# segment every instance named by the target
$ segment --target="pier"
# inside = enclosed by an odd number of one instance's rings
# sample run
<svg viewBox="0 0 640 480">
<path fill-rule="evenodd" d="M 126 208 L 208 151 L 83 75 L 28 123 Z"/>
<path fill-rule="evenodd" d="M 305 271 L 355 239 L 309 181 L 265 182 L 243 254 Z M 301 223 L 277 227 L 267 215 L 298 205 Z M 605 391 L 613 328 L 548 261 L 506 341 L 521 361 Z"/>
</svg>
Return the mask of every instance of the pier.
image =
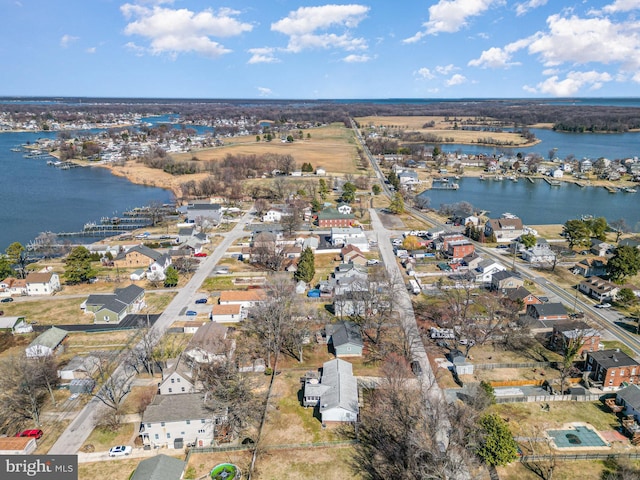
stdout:
<svg viewBox="0 0 640 480">
<path fill-rule="evenodd" d="M 562 182 L 561 182 L 557 180 L 549 180 L 549 179 L 545 177 L 544 180 L 551 186 L 561 186 Z"/>
<path fill-rule="evenodd" d="M 455 190 L 459 189 L 459 184 L 455 183 L 442 183 L 438 184 L 433 184 L 431 188 L 431 190 Z"/>
</svg>

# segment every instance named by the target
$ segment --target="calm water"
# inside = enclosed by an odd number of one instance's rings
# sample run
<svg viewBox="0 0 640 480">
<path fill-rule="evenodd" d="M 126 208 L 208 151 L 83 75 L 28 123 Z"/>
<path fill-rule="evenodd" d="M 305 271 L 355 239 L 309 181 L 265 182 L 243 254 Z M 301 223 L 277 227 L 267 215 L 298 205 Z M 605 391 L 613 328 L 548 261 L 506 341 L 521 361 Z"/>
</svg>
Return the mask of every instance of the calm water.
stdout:
<svg viewBox="0 0 640 480">
<path fill-rule="evenodd" d="M 591 187 L 581 188 L 573 184 L 564 184 L 558 187 L 552 187 L 540 178 L 533 184 L 524 178 L 516 182 L 505 179 L 501 181 L 486 180 L 482 181 L 476 178 L 462 178 L 455 181 L 460 184 L 459 190 L 429 190 L 421 194 L 431 198 L 431 208 L 439 208 L 441 204 L 450 204 L 462 201 L 470 202 L 476 208 L 489 211 L 491 217 L 496 217 L 507 211 L 521 217 L 524 223 L 528 225 L 565 223 L 569 219 L 578 218 L 582 215 L 592 215 L 596 217 L 604 217 L 610 222 L 623 217 L 634 231 L 640 231 L 640 194 L 619 192 L 613 195 L 601 187 Z"/>
<path fill-rule="evenodd" d="M 105 169 L 97 167 L 61 170 L 46 165 L 47 159 L 23 159 L 23 153 L 11 152 L 11 148 L 44 137 L 55 138 L 56 133 L 0 133 L 0 253 L 14 240 L 25 244 L 44 231 L 80 231 L 86 222 L 97 221 L 103 216 L 112 216 L 133 207 L 146 205 L 153 201 L 171 202 L 173 198 L 171 192 L 161 189 L 136 185 L 123 178 L 114 176 Z"/>
</svg>

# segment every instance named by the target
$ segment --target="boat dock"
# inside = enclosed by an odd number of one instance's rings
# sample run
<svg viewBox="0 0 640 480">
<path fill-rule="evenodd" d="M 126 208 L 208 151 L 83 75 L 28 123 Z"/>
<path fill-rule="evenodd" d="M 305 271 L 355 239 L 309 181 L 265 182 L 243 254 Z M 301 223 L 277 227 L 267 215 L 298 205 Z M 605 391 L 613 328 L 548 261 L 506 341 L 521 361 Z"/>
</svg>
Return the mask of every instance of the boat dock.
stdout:
<svg viewBox="0 0 640 480">
<path fill-rule="evenodd" d="M 545 177 L 544 180 L 551 186 L 561 186 L 562 182 L 561 182 L 557 180 L 549 180 L 549 179 Z"/>
<path fill-rule="evenodd" d="M 618 192 L 619 191 L 618 188 L 609 186 L 604 186 L 604 187 L 609 193 L 613 193 L 614 194 Z"/>
<path fill-rule="evenodd" d="M 57 161 L 49 160 L 51 161 L 47 161 L 47 165 L 55 167 L 60 169 L 67 170 L 73 168 L 81 167 L 83 166 L 76 163 L 68 161 Z"/>
<path fill-rule="evenodd" d="M 437 184 L 433 184 L 431 188 L 433 190 L 455 190 L 459 189 L 459 184 L 455 183 L 441 183 Z"/>
<path fill-rule="evenodd" d="M 533 184 L 535 184 L 535 181 L 529 176 L 525 177 L 527 178 L 527 180 Z"/>
</svg>

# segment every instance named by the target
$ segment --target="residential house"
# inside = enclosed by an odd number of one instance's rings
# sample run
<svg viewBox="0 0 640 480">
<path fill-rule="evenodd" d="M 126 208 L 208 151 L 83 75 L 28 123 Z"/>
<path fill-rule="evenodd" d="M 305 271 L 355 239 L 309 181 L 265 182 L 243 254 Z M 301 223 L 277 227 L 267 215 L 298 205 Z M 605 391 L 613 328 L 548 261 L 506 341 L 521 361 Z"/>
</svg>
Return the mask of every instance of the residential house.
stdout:
<svg viewBox="0 0 640 480">
<path fill-rule="evenodd" d="M 54 326 L 53 326 L 42 333 L 32 341 L 26 349 L 26 356 L 29 358 L 34 358 L 51 356 L 57 353 L 63 349 L 63 342 L 67 336 L 67 331 Z"/>
<path fill-rule="evenodd" d="M 91 355 L 77 355 L 70 360 L 67 364 L 58 370 L 58 377 L 63 380 L 84 379 L 91 378 L 98 369 L 100 364 L 100 360 L 98 357 Z"/>
<path fill-rule="evenodd" d="M 606 268 L 608 260 L 604 257 L 594 257 L 592 258 L 586 258 L 576 263 L 572 269 L 573 274 L 579 274 L 586 278 L 597 276 L 599 277 L 607 274 Z"/>
<path fill-rule="evenodd" d="M 146 275 L 146 270 L 142 269 L 138 269 L 133 272 L 129 275 L 130 280 L 134 281 L 138 281 L 143 279 Z"/>
<path fill-rule="evenodd" d="M 39 272 L 37 273 L 29 273 L 25 278 L 26 283 L 27 295 L 31 296 L 44 295 L 51 295 L 61 289 L 59 275 L 53 272 Z"/>
<path fill-rule="evenodd" d="M 304 238 L 301 246 L 302 250 L 309 248 L 313 251 L 314 251 L 318 248 L 320 243 L 320 239 L 318 235 L 313 234 L 306 237 Z"/>
<path fill-rule="evenodd" d="M 336 209 L 340 214 L 344 215 L 348 215 L 352 213 L 352 207 L 348 204 L 344 203 L 340 203 L 336 208 Z"/>
<path fill-rule="evenodd" d="M 633 416 L 636 422 L 640 422 L 640 386 L 635 384 L 631 384 L 619 390 L 616 394 L 616 404 L 620 405 L 624 407 L 623 414 L 626 416 Z"/>
<path fill-rule="evenodd" d="M 547 321 L 568 320 L 568 315 L 566 309 L 562 303 L 542 303 L 540 304 L 531 304 L 527 306 L 526 315 L 531 318 L 538 321 Z"/>
<path fill-rule="evenodd" d="M 355 221 L 355 216 L 351 213 L 342 213 L 336 209 L 332 208 L 326 208 L 317 213 L 317 223 L 319 227 L 338 227 L 347 228 L 352 226 Z"/>
<path fill-rule="evenodd" d="M 162 372 L 162 379 L 158 386 L 158 394 L 163 395 L 171 395 L 187 393 L 194 393 L 197 391 L 195 385 L 196 381 L 193 374 L 198 368 L 193 365 L 189 365 L 185 359 L 180 358 L 168 360 L 166 367 Z"/>
<path fill-rule="evenodd" d="M 328 344 L 332 347 L 333 351 L 338 358 L 352 356 L 362 356 L 363 344 L 362 332 L 359 326 L 353 322 L 345 321 L 340 321 L 333 324 L 327 324 L 325 327 L 326 336 Z"/>
<path fill-rule="evenodd" d="M 186 206 L 186 221 L 189 223 L 207 224 L 214 227 L 220 223 L 223 214 L 221 205 L 217 203 L 212 203 L 209 201 L 194 201 Z"/>
<path fill-rule="evenodd" d="M 612 253 L 614 246 L 609 243 L 600 240 L 592 237 L 591 242 L 590 252 L 596 256 L 603 257 L 607 255 Z"/>
<path fill-rule="evenodd" d="M 453 224 L 463 226 L 471 225 L 477 227 L 479 223 L 479 217 L 473 214 L 463 211 L 456 211 L 449 217 Z"/>
<path fill-rule="evenodd" d="M 593 164 L 591 160 L 587 159 L 583 159 L 580 163 L 580 172 L 583 173 L 590 172 L 593 168 Z"/>
<path fill-rule="evenodd" d="M 349 244 L 341 249 L 341 257 L 343 263 L 356 263 L 362 265 L 366 264 L 366 258 L 361 250 L 357 246 Z"/>
<path fill-rule="evenodd" d="M 549 245 L 545 243 L 546 244 L 541 245 L 537 245 L 530 248 L 524 249 L 521 253 L 522 259 L 527 262 L 532 263 L 551 263 L 555 262 L 556 258 L 556 254 L 551 249 Z"/>
<path fill-rule="evenodd" d="M 145 290 L 133 283 L 127 287 L 115 289 L 113 294 L 92 294 L 82 303 L 80 308 L 87 313 L 94 314 L 94 323 L 118 323 L 124 319 L 127 315 L 139 312 L 146 304 L 144 300 Z"/>
<path fill-rule="evenodd" d="M 25 316 L 0 316 L 0 330 L 10 330 L 14 334 L 20 334 L 29 333 L 33 331 L 33 326 L 25 320 Z"/>
<path fill-rule="evenodd" d="M 0 455 L 31 455 L 37 448 L 36 438 L 30 437 L 4 436 L 6 437 L 0 437 Z"/>
<path fill-rule="evenodd" d="M 165 270 L 171 263 L 171 255 L 167 253 L 161 253 L 144 245 L 137 245 L 119 253 L 114 260 L 114 266 L 121 268 L 144 268 L 151 272 L 159 272 L 163 275 Z"/>
<path fill-rule="evenodd" d="M 606 350 L 587 353 L 586 365 L 586 369 L 591 372 L 589 377 L 596 385 L 601 387 L 605 391 L 619 388 L 624 383 L 631 383 L 638 384 L 640 373 L 640 366 L 637 361 L 632 358 L 625 353 L 616 349 L 614 350 Z"/>
<path fill-rule="evenodd" d="M 206 403 L 206 397 L 199 393 L 186 393 L 173 395 L 156 395 L 152 402 L 148 405 L 143 414 L 139 432 L 143 445 L 150 445 L 156 447 L 177 448 L 182 449 L 185 443 L 202 447 L 211 445 L 214 438 L 216 423 L 220 423 L 213 412 L 210 404 Z"/>
<path fill-rule="evenodd" d="M 351 244 L 356 246 L 363 252 L 369 251 L 369 246 L 367 238 L 362 228 L 350 228 L 332 227 L 330 231 L 331 243 L 334 246 L 340 247 Z"/>
<path fill-rule="evenodd" d="M 354 280 L 354 285 L 344 289 L 344 285 L 338 286 L 334 289 L 333 306 L 334 314 L 340 318 L 352 316 L 366 316 L 372 308 L 373 301 L 371 292 L 365 290 L 356 283 L 358 282 Z"/>
<path fill-rule="evenodd" d="M 598 352 L 600 343 L 600 333 L 584 322 L 578 321 L 570 321 L 566 322 L 562 321 L 554 324 L 550 342 L 551 346 L 561 353 L 573 342 L 579 342 L 581 346 L 576 355 L 576 358 L 580 357 L 584 358 L 587 352 Z"/>
<path fill-rule="evenodd" d="M 467 239 L 464 240 L 452 241 L 447 242 L 447 248 L 446 253 L 448 257 L 452 260 L 457 261 L 461 261 L 465 257 L 471 254 L 475 251 L 474 245 Z"/>
<path fill-rule="evenodd" d="M 222 323 L 236 323 L 246 318 L 246 311 L 241 304 L 213 304 L 209 319 L 213 322 Z"/>
<path fill-rule="evenodd" d="M 593 276 L 581 281 L 578 286 L 578 290 L 583 293 L 601 302 L 615 299 L 621 287 L 614 283 L 603 279 L 597 276 Z"/>
<path fill-rule="evenodd" d="M 250 308 L 265 301 L 267 296 L 263 289 L 249 289 L 251 290 L 246 290 L 238 291 L 240 290 L 222 291 L 220 292 L 219 303 L 221 305 L 240 305 L 244 308 Z"/>
<path fill-rule="evenodd" d="M 204 364 L 221 362 L 232 357 L 235 350 L 235 341 L 228 336 L 229 329 L 215 322 L 208 322 L 201 326 L 192 337 L 184 351 L 184 356 L 190 361 Z"/>
<path fill-rule="evenodd" d="M 526 309 L 529 305 L 540 304 L 544 303 L 540 299 L 524 287 L 522 286 L 517 288 L 507 289 L 504 292 L 507 297 L 512 301 L 522 303 L 522 311 L 526 311 Z"/>
<path fill-rule="evenodd" d="M 2 297 L 11 296 L 18 296 L 27 295 L 27 288 L 26 279 L 18 279 L 14 277 L 8 277 L 0 282 L 0 289 L 3 293 Z"/>
<path fill-rule="evenodd" d="M 273 207 L 266 211 L 263 215 L 261 219 L 263 222 L 272 223 L 278 223 L 282 220 L 282 216 L 291 215 L 284 207 Z"/>
<path fill-rule="evenodd" d="M 303 395 L 303 406 L 318 406 L 321 418 L 322 424 L 337 422 L 356 422 L 359 412 L 357 380 L 353 375 L 351 364 L 341 359 L 334 359 L 323 364 L 322 373 L 320 380 L 312 376 L 305 381 Z"/>
<path fill-rule="evenodd" d="M 420 184 L 420 181 L 417 172 L 409 170 L 405 170 L 398 174 L 398 179 L 401 186 L 411 186 Z"/>
<path fill-rule="evenodd" d="M 524 227 L 520 218 L 510 215 L 507 217 L 503 217 L 495 219 L 489 219 L 485 225 L 485 237 L 490 238 L 494 233 L 497 242 L 502 243 L 514 241 L 524 233 Z"/>
<path fill-rule="evenodd" d="M 505 271 L 506 267 L 494 260 L 490 259 L 483 259 L 478 256 L 479 260 L 477 263 L 475 268 L 476 282 L 486 284 L 491 284 L 493 277 L 496 273 Z M 472 268 L 470 264 L 469 269 Z M 496 283 L 498 280 L 496 277 Z"/>
<path fill-rule="evenodd" d="M 475 251 L 471 254 L 466 256 L 462 259 L 463 263 L 467 266 L 469 270 L 476 270 L 479 266 L 480 264 L 483 260 L 482 256 L 481 258 Z M 489 279 L 486 281 L 490 281 L 490 277 Z"/>
<path fill-rule="evenodd" d="M 179 228 L 178 231 L 176 239 L 176 243 L 178 244 L 182 244 L 186 242 L 193 236 L 195 231 L 195 227 L 191 225 L 192 226 L 187 226 Z"/>
<path fill-rule="evenodd" d="M 503 291 L 503 290 L 516 288 L 524 286 L 524 280 L 521 276 L 516 273 L 509 271 L 505 270 L 501 270 L 494 273 L 491 278 L 491 290 L 496 290 Z"/>
<path fill-rule="evenodd" d="M 129 480 L 182 480 L 186 466 L 186 462 L 177 458 L 162 454 L 158 454 L 140 461 Z"/>
</svg>

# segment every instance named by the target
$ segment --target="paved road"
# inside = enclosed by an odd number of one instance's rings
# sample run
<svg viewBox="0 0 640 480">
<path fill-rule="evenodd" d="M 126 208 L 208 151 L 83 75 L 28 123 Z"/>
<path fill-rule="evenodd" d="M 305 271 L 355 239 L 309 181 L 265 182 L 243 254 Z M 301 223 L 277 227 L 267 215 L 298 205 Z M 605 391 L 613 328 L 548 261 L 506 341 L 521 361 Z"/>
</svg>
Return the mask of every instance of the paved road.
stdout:
<svg viewBox="0 0 640 480">
<path fill-rule="evenodd" d="M 203 281 L 210 275 L 216 265 L 233 242 L 247 234 L 244 230 L 253 213 L 248 211 L 232 230 L 224 235 L 224 239 L 216 248 L 213 253 L 202 262 L 187 285 L 180 290 L 151 329 L 158 332 L 164 332 L 177 318 L 182 318 L 181 314 L 194 298 Z M 69 426 L 59 437 L 48 453 L 53 454 L 75 454 L 82 446 L 91 433 L 101 414 L 108 408 L 95 396 L 79 413 Z M 124 375 L 124 367 L 121 363 L 114 371 L 112 375 Z"/>
</svg>

